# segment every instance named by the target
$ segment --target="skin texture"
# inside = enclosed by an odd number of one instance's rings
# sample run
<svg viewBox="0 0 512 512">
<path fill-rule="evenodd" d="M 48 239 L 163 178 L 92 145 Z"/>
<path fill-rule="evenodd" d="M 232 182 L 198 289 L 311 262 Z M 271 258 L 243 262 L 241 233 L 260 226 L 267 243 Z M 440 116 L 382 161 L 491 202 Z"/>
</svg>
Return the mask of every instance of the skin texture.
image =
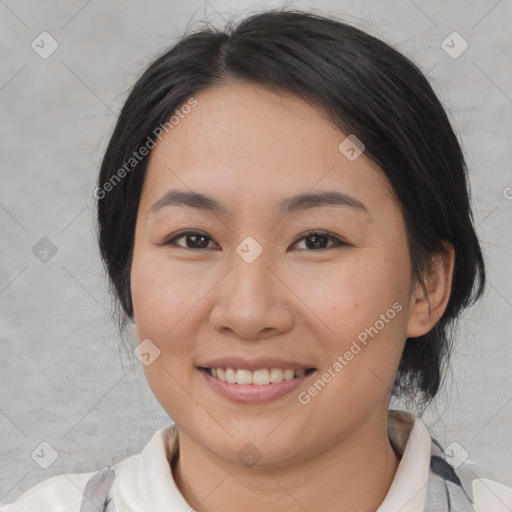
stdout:
<svg viewBox="0 0 512 512">
<path fill-rule="evenodd" d="M 237 81 L 196 94 L 197 105 L 152 150 L 138 212 L 131 277 L 137 342 L 149 338 L 161 351 L 159 358 L 143 369 L 155 396 L 179 427 L 180 457 L 172 475 L 188 503 L 198 511 L 323 511 L 373 511 L 381 504 L 393 480 L 399 461 L 387 437 L 387 413 L 393 383 L 405 340 L 428 332 L 442 315 L 448 301 L 453 267 L 453 251 L 450 246 L 436 257 L 433 273 L 427 279 L 428 302 L 423 289 L 411 280 L 411 268 L 403 215 L 381 170 L 363 154 L 351 162 L 337 148 L 347 135 L 328 122 L 319 109 L 288 93 L 277 94 L 255 84 Z M 374 324 L 396 302 L 403 307 L 306 406 L 296 396 L 310 384 L 268 403 L 236 404 L 210 388 L 196 367 L 200 362 L 227 355 L 251 357 L 270 356 L 292 360 L 318 369 L 317 378 L 348 350 L 358 334 Z M 320 190 L 338 190 L 354 196 L 366 206 L 368 213 L 346 206 L 324 206 L 282 216 L 275 206 L 284 197 Z M 148 214 L 149 209 L 171 188 L 204 193 L 222 202 L 232 214 L 228 217 L 185 206 L 171 206 Z M 321 249 L 306 245 L 305 233 L 310 230 L 329 231 L 347 244 L 337 247 L 335 240 L 327 239 Z M 248 264 L 235 250 L 248 235 L 263 248 L 259 258 Z M 208 237 L 203 246 L 184 236 L 174 242 L 179 245 L 158 246 L 174 233 L 184 229 L 198 230 Z M 263 456 L 254 467 L 246 467 L 236 455 L 250 441 Z"/>
</svg>

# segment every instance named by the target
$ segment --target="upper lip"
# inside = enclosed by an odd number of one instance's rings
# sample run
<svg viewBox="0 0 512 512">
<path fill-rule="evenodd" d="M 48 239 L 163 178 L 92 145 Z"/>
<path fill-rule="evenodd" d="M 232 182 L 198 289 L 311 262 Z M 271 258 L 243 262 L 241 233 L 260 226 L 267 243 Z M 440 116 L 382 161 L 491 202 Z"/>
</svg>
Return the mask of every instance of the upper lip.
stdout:
<svg viewBox="0 0 512 512">
<path fill-rule="evenodd" d="M 199 364 L 198 367 L 209 368 L 227 368 L 242 369 L 254 371 L 260 369 L 267 369 L 276 368 L 297 370 L 298 369 L 306 369 L 314 368 L 311 366 L 288 360 L 280 359 L 273 357 L 265 357 L 250 359 L 243 358 L 238 356 L 229 356 L 225 357 L 208 360 Z"/>
</svg>

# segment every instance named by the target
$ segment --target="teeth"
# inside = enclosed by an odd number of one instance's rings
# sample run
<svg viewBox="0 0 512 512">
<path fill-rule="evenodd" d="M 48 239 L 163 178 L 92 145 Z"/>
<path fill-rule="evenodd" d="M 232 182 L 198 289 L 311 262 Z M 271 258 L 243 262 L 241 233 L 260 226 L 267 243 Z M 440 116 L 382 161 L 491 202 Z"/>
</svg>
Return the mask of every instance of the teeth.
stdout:
<svg viewBox="0 0 512 512">
<path fill-rule="evenodd" d="M 268 369 L 260 369 L 253 371 L 242 369 L 236 369 L 229 367 L 227 368 L 210 368 L 211 375 L 216 378 L 224 382 L 241 384 L 264 385 L 272 383 L 279 383 L 283 381 L 304 376 L 306 372 L 305 368 L 296 370 L 276 368 Z"/>
<path fill-rule="evenodd" d="M 270 376 L 269 374 L 270 382 L 275 383 L 277 383 L 282 382 L 284 375 L 284 371 L 278 368 L 274 368 L 270 370 Z"/>
<path fill-rule="evenodd" d="M 236 372 L 235 382 L 239 384 L 253 384 L 253 372 L 252 372 L 248 370 L 238 369 Z"/>
<path fill-rule="evenodd" d="M 226 368 L 225 374 L 225 378 L 226 382 L 233 384 L 235 383 L 236 377 L 236 370 L 235 370 L 232 368 Z"/>
</svg>

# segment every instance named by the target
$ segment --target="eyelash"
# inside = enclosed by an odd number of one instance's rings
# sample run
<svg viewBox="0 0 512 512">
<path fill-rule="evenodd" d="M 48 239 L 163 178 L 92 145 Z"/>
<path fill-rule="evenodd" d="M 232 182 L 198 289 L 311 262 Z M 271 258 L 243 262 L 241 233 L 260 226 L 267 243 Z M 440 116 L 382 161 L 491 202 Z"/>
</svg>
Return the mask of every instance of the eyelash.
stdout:
<svg viewBox="0 0 512 512">
<path fill-rule="evenodd" d="M 335 245 L 319 249 L 301 249 L 309 252 L 313 251 L 316 252 L 343 246 L 348 246 L 349 244 L 345 242 L 338 237 L 328 232 L 319 230 L 313 230 L 304 234 L 291 245 L 295 245 L 302 240 L 310 237 L 314 235 L 320 235 L 335 241 Z M 169 246 L 173 245 L 182 249 L 196 251 L 209 249 L 207 248 L 191 248 L 182 246 L 176 243 L 176 240 L 191 235 L 199 235 L 212 240 L 208 235 L 199 231 L 185 231 L 176 234 L 158 245 L 161 246 Z"/>
</svg>

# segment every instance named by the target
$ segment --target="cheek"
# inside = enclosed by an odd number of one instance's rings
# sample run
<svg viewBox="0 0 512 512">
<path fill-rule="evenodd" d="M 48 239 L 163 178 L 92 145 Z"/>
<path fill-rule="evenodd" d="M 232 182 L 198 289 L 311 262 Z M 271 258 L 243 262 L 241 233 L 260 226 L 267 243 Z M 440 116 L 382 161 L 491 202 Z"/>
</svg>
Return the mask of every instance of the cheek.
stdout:
<svg viewBox="0 0 512 512">
<path fill-rule="evenodd" d="M 185 314 L 193 314 L 194 306 L 198 304 L 202 296 L 207 292 L 205 280 L 191 261 L 189 265 L 177 265 L 148 251 L 133 262 L 131 277 L 131 290 L 135 316 L 138 324 L 147 330 L 146 336 L 152 335 L 158 338 L 165 337 Z"/>
<path fill-rule="evenodd" d="M 311 317 L 316 324 L 325 326 L 326 340 L 333 340 L 333 348 L 337 349 L 339 344 L 349 342 L 366 328 L 371 326 L 398 301 L 404 308 L 408 287 L 408 272 L 407 259 L 399 255 L 384 256 L 381 249 L 364 249 L 353 253 L 335 263 L 313 265 L 292 280 L 294 284 L 293 288 L 298 297 L 302 299 L 312 313 Z M 393 309 L 388 316 L 398 319 Z"/>
</svg>

